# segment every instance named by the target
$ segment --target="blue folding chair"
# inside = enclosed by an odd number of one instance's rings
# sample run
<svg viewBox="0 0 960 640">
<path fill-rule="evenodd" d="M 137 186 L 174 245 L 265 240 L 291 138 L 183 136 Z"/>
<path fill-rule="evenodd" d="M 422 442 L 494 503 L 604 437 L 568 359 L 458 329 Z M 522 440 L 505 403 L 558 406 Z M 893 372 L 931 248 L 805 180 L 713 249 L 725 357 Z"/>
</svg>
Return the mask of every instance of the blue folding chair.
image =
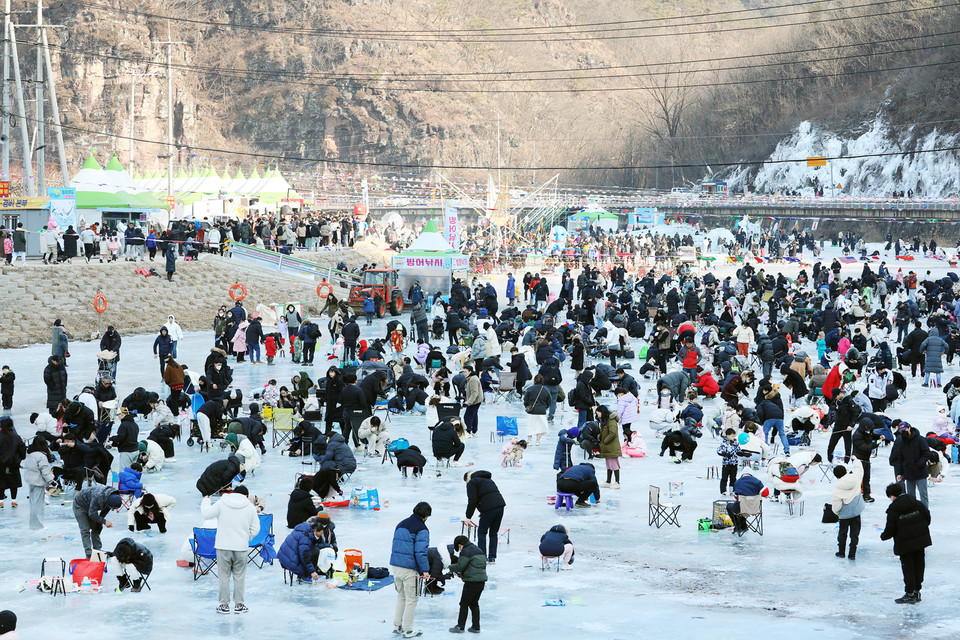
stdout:
<svg viewBox="0 0 960 640">
<path fill-rule="evenodd" d="M 256 536 L 249 542 L 248 563 L 253 562 L 258 568 L 262 568 L 267 560 L 261 556 L 265 546 L 273 547 L 274 543 L 273 522 L 273 514 L 259 514 L 260 529 Z M 272 565 L 272 558 L 268 562 Z"/>
<path fill-rule="evenodd" d="M 210 573 L 217 575 L 214 569 L 217 562 L 217 556 L 215 545 L 216 529 L 195 528 L 193 530 L 194 538 L 189 542 L 193 551 L 194 573 L 194 580 L 198 580 L 200 576 Z"/>
</svg>

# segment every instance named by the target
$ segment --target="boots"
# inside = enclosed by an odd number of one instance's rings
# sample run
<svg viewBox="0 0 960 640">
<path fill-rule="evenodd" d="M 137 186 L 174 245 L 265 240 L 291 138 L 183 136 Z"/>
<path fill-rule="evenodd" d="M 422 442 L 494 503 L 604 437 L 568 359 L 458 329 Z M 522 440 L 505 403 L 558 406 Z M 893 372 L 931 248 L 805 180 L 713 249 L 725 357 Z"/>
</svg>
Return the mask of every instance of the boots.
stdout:
<svg viewBox="0 0 960 640">
<path fill-rule="evenodd" d="M 122 576 L 118 576 L 118 583 L 119 581 L 118 590 L 123 591 L 131 586 L 128 576 L 124 575 L 120 575 Z"/>
<path fill-rule="evenodd" d="M 917 592 L 906 592 L 902 597 L 895 599 L 895 602 L 899 604 L 915 604 L 920 601 L 919 597 Z"/>
<path fill-rule="evenodd" d="M 133 584 L 131 591 L 135 593 L 139 593 L 142 589 L 143 585 L 143 579 L 134 579 Z"/>
<path fill-rule="evenodd" d="M 851 545 L 849 549 L 849 553 L 847 554 L 847 558 L 853 561 L 856 557 L 856 545 Z"/>
</svg>

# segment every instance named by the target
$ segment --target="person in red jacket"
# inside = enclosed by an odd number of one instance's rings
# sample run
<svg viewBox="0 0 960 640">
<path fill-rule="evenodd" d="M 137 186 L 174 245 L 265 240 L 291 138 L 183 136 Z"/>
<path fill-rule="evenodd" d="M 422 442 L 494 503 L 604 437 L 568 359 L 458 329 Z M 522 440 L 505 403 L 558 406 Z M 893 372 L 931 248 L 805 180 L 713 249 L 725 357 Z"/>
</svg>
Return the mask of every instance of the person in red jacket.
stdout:
<svg viewBox="0 0 960 640">
<path fill-rule="evenodd" d="M 679 353 L 683 369 L 687 374 L 689 379 L 694 383 L 697 381 L 698 363 L 701 355 L 701 351 L 695 344 L 693 339 L 688 337 L 683 343 Z"/>
<path fill-rule="evenodd" d="M 701 393 L 711 398 L 715 397 L 719 392 L 720 390 L 718 382 L 714 379 L 712 373 L 708 371 L 703 371 L 703 367 L 698 367 L 698 373 L 699 377 L 697 382 L 695 385 Z"/>
<path fill-rule="evenodd" d="M 822 391 L 824 396 L 828 401 L 832 401 L 835 389 L 842 387 L 846 383 L 855 379 L 855 374 L 848 368 L 846 364 L 841 362 L 833 367 L 828 374 L 826 379 L 822 387 Z"/>
<path fill-rule="evenodd" d="M 275 336 L 271 334 L 267 336 L 264 343 L 267 360 L 267 365 L 272 365 L 277 352 L 277 346 Z"/>
</svg>

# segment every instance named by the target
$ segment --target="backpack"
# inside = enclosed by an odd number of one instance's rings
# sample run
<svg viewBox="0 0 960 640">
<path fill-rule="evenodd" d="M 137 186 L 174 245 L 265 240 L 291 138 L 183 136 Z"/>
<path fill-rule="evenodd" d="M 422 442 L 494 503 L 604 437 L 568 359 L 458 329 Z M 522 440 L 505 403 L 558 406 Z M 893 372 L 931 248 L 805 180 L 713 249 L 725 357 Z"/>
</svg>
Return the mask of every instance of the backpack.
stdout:
<svg viewBox="0 0 960 640">
<path fill-rule="evenodd" d="M 320 337 L 321 333 L 319 326 L 311 322 L 308 326 L 307 330 L 307 334 L 312 340 L 316 340 Z"/>
<path fill-rule="evenodd" d="M 576 400 L 576 387 L 570 391 L 567 395 L 567 401 L 570 407 L 574 407 Z"/>
</svg>

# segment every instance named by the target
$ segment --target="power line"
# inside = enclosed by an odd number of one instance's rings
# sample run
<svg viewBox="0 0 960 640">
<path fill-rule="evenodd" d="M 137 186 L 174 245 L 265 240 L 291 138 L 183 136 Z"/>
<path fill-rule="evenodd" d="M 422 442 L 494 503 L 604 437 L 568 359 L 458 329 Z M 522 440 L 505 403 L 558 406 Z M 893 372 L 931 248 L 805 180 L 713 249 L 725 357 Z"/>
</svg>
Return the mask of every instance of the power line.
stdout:
<svg viewBox="0 0 960 640">
<path fill-rule="evenodd" d="M 537 32 L 560 29 L 580 29 L 594 27 L 619 26 L 633 24 L 644 24 L 730 15 L 787 9 L 828 3 L 834 0 L 808 0 L 808 1 L 772 6 L 710 12 L 680 16 L 671 16 L 589 23 L 575 23 L 568 25 L 536 26 L 526 26 L 495 28 L 453 29 L 431 30 L 419 29 L 415 30 L 335 29 L 310 29 L 249 24 L 216 22 L 197 19 L 170 16 L 128 9 L 124 9 L 100 3 L 76 3 L 80 6 L 90 9 L 96 8 L 114 12 L 154 19 L 169 20 L 225 28 L 270 31 L 286 33 L 311 34 L 322 36 L 347 36 L 358 37 L 378 35 L 454 35 L 480 33 L 484 34 Z M 844 9 L 838 7 L 832 10 Z M 900 0 L 888 0 L 894 2 Z"/>
<path fill-rule="evenodd" d="M 196 151 L 212 152 L 278 162 L 298 162 L 314 164 L 339 164 L 358 167 L 384 167 L 425 170 L 453 169 L 490 171 L 498 167 L 486 165 L 459 165 L 437 164 L 423 165 L 355 160 L 342 160 L 331 158 L 312 158 L 253 152 L 237 151 L 194 145 L 180 145 L 180 147 Z M 537 170 L 556 171 L 607 171 L 696 168 L 704 167 L 705 163 L 685 163 L 660 165 L 536 166 Z M 960 150 L 960 145 L 944 147 L 906 151 L 881 152 L 838 156 L 825 156 L 826 160 L 844 160 L 915 155 L 920 154 L 949 152 Z M 724 167 L 761 164 L 790 164 L 808 161 L 804 158 L 725 161 L 709 162 L 711 166 Z M 124 140 L 128 137 L 66 124 L 62 128 L 85 133 Z M 504 166 L 499 168 L 505 171 L 531 171 L 534 167 L 526 166 Z M 165 142 L 134 137 L 134 142 L 166 146 Z M 36 118 L 27 117 L 24 119 L 35 122 Z"/>
<path fill-rule="evenodd" d="M 915 47 L 848 55 L 720 67 L 711 67 L 700 69 L 680 69 L 631 74 L 614 74 L 593 76 L 583 75 L 543 78 L 486 78 L 479 80 L 458 77 L 440 78 L 395 77 L 391 78 L 349 74 L 304 74 L 278 69 L 246 69 L 179 63 L 173 65 L 176 69 L 197 74 L 218 74 L 230 77 L 247 77 L 270 81 L 279 81 L 283 78 L 322 78 L 330 80 L 356 80 L 367 79 L 378 82 L 395 82 L 412 83 L 443 82 L 448 83 L 477 81 L 502 83 L 507 82 L 542 82 L 562 80 L 586 80 L 680 75 L 765 68 L 883 56 L 946 48 L 960 45 L 960 40 Z M 624 65 L 620 68 L 645 68 L 761 58 L 825 50 L 823 47 L 800 50 L 709 58 L 686 61 Z M 132 58 L 74 48 L 56 46 L 51 47 L 66 54 L 138 64 L 159 65 L 156 61 L 145 58 Z M 838 45 L 825 49 L 835 49 L 872 46 L 940 36 L 955 36 L 960 34 L 959 30 L 934 34 L 913 36 L 866 43 Z M 310 86 L 329 87 L 338 85 L 327 83 L 311 83 Z M 31 45 L 30 41 L 18 41 L 18 44 Z M 587 73 L 604 69 L 582 70 Z M 530 71 L 506 73 L 537 73 Z M 577 72 L 567 68 L 567 72 Z"/>
<path fill-rule="evenodd" d="M 657 90 L 700 88 L 746 85 L 852 76 L 956 64 L 959 60 L 948 60 L 920 64 L 785 77 L 761 78 L 683 84 L 657 85 Z M 633 91 L 646 91 L 651 88 L 644 86 L 616 87 L 568 87 L 533 89 L 519 89 L 477 88 L 463 89 L 424 87 L 382 87 L 383 90 L 398 92 L 460 93 L 465 92 L 499 94 L 608 92 Z M 217 75 L 227 78 L 251 78 L 265 82 L 281 82 L 287 86 L 291 85 L 318 88 L 341 87 L 333 83 L 312 82 L 272 77 L 273 72 L 259 71 L 228 71 L 215 67 L 206 67 L 195 65 L 173 65 L 180 69 L 200 74 Z M 767 63 L 697 70 L 652 72 L 645 74 L 622 76 L 629 77 L 678 76 L 697 73 L 715 73 L 721 71 L 734 71 L 752 68 L 771 67 L 836 61 L 866 57 L 859 55 L 849 55 L 776 63 Z M 70 50 L 60 47 L 57 52 L 65 54 L 160 66 L 158 62 L 142 59 L 131 59 L 77 50 Z M 960 46 L 960 41 L 868 54 L 872 56 L 882 56 Z M 575 77 L 565 78 L 573 81 L 606 79 L 599 76 L 585 78 Z M 537 79 L 516 79 L 503 82 L 519 82 L 538 81 Z M 29 46 L 37 46 L 28 42 L 22 42 Z M 564 78 L 552 78 L 548 80 L 560 80 Z"/>
<path fill-rule="evenodd" d="M 656 29 L 661 30 L 693 26 L 699 29 L 692 31 L 665 31 L 658 33 L 634 33 L 615 35 L 579 35 L 567 33 L 546 33 L 519 38 L 505 36 L 482 38 L 474 36 L 439 37 L 447 32 L 437 32 L 437 36 L 422 37 L 426 32 L 418 31 L 419 38 L 377 36 L 374 32 L 322 30 L 311 30 L 299 28 L 269 27 L 215 22 L 119 9 L 97 5 L 105 10 L 151 18 L 169 20 L 216 28 L 230 28 L 243 30 L 262 31 L 309 37 L 333 37 L 382 41 L 412 42 L 417 44 L 450 42 L 462 44 L 493 43 L 562 42 L 629 39 L 687 35 L 700 35 L 746 31 L 835 22 L 868 17 L 862 14 L 809 19 L 810 14 L 829 11 L 848 11 L 852 9 L 869 8 L 900 2 L 904 0 L 880 0 L 847 6 L 774 15 L 711 21 L 709 29 L 698 23 L 657 26 L 636 27 L 631 29 L 645 31 Z M 795 15 L 807 16 L 804 20 L 773 24 L 712 29 L 713 25 L 753 20 L 788 17 Z M 868 16 L 872 18 L 939 9 L 952 5 L 935 5 L 908 8 L 883 12 L 871 12 Z"/>
</svg>

